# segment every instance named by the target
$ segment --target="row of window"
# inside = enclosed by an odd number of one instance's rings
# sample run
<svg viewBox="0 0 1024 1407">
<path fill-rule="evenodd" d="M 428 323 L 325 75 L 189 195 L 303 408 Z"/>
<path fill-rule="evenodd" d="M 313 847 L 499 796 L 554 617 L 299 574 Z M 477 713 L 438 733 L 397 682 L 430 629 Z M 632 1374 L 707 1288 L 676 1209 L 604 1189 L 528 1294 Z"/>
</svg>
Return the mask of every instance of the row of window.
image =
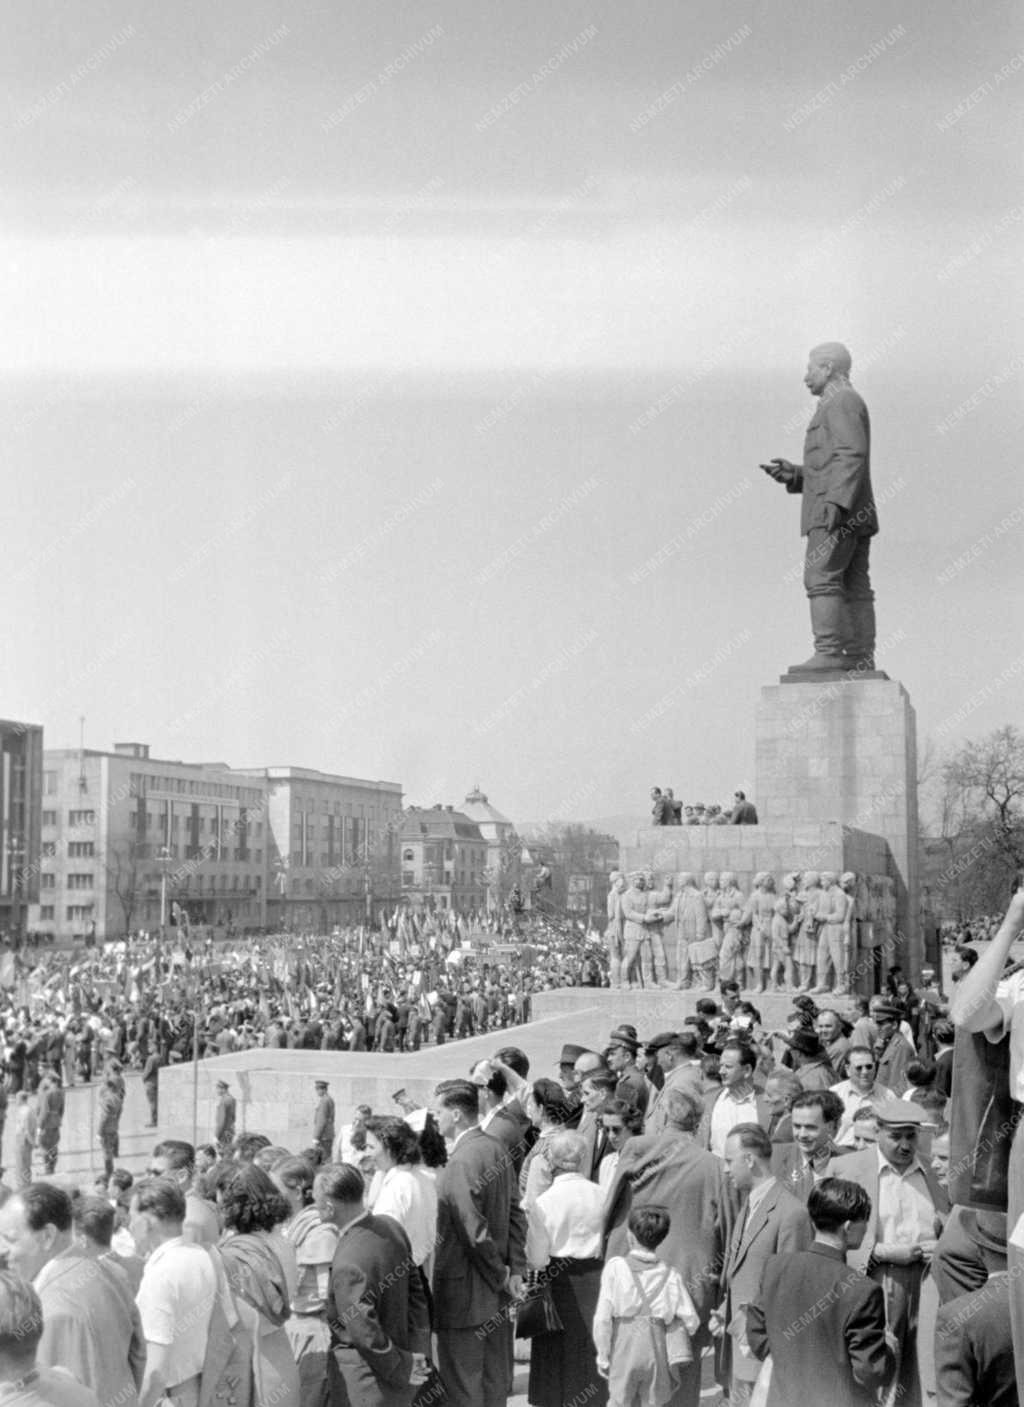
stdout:
<svg viewBox="0 0 1024 1407">
<path fill-rule="evenodd" d="M 94 885 L 94 876 L 90 873 L 70 873 L 65 878 L 65 887 L 70 890 L 92 889 Z M 40 874 L 40 889 L 56 889 L 56 875 L 44 872 Z"/>
<path fill-rule="evenodd" d="M 95 854 L 95 842 L 72 841 L 67 843 L 66 850 L 69 858 L 93 858 Z M 41 845 L 41 858 L 54 858 L 57 853 L 57 841 L 44 841 Z"/>
<path fill-rule="evenodd" d="M 264 798 L 262 789 L 208 781 L 204 778 L 185 778 L 134 773 L 129 777 L 130 795 L 141 796 L 154 791 L 227 800 L 246 806 L 261 806 Z"/>
<path fill-rule="evenodd" d="M 456 887 L 485 888 L 484 880 L 481 875 L 475 875 L 471 872 L 459 871 L 454 878 L 450 875 L 445 876 L 442 882 L 446 884 L 454 883 Z M 403 887 L 410 888 L 422 885 L 425 881 L 418 881 L 416 872 L 411 870 L 402 870 L 401 875 L 401 882 Z"/>
</svg>

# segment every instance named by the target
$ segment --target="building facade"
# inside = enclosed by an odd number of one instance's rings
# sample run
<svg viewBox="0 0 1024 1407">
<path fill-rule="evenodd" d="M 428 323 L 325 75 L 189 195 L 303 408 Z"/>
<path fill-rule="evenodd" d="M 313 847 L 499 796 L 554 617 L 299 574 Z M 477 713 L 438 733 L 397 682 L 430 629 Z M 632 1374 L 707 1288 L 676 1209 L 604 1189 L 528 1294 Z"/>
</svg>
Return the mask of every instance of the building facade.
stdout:
<svg viewBox="0 0 1024 1407">
<path fill-rule="evenodd" d="M 337 925 L 376 921 L 382 908 L 393 910 L 400 897 L 399 836 L 402 826 L 402 789 L 400 783 L 359 779 L 297 767 L 272 767 L 233 774 L 258 778 L 266 793 L 266 815 L 268 827 L 267 922 L 274 930 L 324 932 Z"/>
<path fill-rule="evenodd" d="M 429 808 L 410 807 L 406 810 L 401 832 L 401 875 L 402 897 L 416 907 L 443 910 L 450 909 L 460 913 L 484 909 L 487 897 L 488 845 L 479 825 L 461 811 L 439 804 Z"/>
<path fill-rule="evenodd" d="M 124 937 L 125 932 L 207 924 L 240 932 L 265 927 L 267 850 L 266 789 L 260 779 L 236 776 L 223 764 L 198 764 L 151 758 L 146 743 L 116 744 L 112 752 L 74 749 L 47 750 L 43 757 L 39 899 L 30 911 L 30 926 L 61 941 L 94 936 L 100 939 Z"/>
<path fill-rule="evenodd" d="M 0 719 L 0 933 L 13 936 L 23 931 L 39 898 L 40 872 L 40 818 L 43 781 L 43 731 L 41 726 Z"/>
</svg>

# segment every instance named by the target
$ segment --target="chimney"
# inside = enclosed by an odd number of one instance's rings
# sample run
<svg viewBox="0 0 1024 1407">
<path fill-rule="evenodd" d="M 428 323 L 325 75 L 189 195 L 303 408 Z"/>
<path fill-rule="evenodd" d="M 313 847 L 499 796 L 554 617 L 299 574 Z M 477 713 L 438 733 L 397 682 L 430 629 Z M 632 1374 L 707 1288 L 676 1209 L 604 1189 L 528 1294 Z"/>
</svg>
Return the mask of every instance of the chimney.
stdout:
<svg viewBox="0 0 1024 1407">
<path fill-rule="evenodd" d="M 148 760 L 150 753 L 150 745 L 138 742 L 123 742 L 114 744 L 114 754 L 134 758 L 140 760 Z"/>
</svg>

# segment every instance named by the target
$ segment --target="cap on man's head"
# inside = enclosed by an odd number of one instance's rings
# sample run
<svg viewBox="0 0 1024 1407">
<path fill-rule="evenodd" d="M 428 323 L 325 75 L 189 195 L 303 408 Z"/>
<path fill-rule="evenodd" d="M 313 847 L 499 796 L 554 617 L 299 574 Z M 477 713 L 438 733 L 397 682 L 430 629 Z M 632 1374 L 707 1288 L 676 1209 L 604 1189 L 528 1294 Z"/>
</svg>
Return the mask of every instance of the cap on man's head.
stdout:
<svg viewBox="0 0 1024 1407">
<path fill-rule="evenodd" d="M 894 1097 L 883 1101 L 875 1106 L 875 1112 L 879 1123 L 891 1128 L 908 1126 L 919 1127 L 930 1124 L 934 1121 L 932 1115 L 918 1105 L 910 1101 Z"/>
<path fill-rule="evenodd" d="M 609 1038 L 609 1045 L 624 1048 L 635 1054 L 639 1048 L 639 1044 L 634 1027 L 628 1026 L 621 1026 L 613 1030 Z"/>
<path fill-rule="evenodd" d="M 216 1082 L 215 1088 L 220 1089 L 227 1090 L 229 1087 L 228 1082 L 222 1079 Z"/>
<path fill-rule="evenodd" d="M 574 1065 L 576 1061 L 582 1054 L 586 1053 L 586 1048 L 580 1046 L 575 1044 L 568 1043 L 563 1045 L 559 1060 L 559 1065 Z"/>
<path fill-rule="evenodd" d="M 655 1051 L 673 1045 L 678 1044 L 680 1035 L 676 1032 L 663 1032 L 656 1035 L 645 1044 L 648 1051 Z"/>
<path fill-rule="evenodd" d="M 328 1082 L 324 1080 L 315 1080 L 315 1089 L 321 1089 L 326 1090 L 328 1087 Z"/>
<path fill-rule="evenodd" d="M 875 1018 L 886 1020 L 898 1021 L 902 1019 L 904 1014 L 901 1008 L 894 1004 L 881 1002 L 874 1005 L 871 1010 L 871 1014 Z"/>
</svg>

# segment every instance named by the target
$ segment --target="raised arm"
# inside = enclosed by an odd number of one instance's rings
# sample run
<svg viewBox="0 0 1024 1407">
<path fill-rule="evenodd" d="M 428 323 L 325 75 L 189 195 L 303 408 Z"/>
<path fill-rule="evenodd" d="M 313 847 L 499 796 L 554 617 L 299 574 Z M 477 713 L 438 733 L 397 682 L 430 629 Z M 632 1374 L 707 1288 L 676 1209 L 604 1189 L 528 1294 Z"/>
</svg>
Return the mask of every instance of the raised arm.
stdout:
<svg viewBox="0 0 1024 1407">
<path fill-rule="evenodd" d="M 994 939 L 954 990 L 950 1014 L 954 1023 L 962 1029 L 973 1033 L 1000 1030 L 1004 1023 L 1004 1012 L 995 999 L 996 990 L 1011 946 L 1024 929 L 1024 888 L 1020 888 L 1013 896 L 1002 924 Z"/>
</svg>

